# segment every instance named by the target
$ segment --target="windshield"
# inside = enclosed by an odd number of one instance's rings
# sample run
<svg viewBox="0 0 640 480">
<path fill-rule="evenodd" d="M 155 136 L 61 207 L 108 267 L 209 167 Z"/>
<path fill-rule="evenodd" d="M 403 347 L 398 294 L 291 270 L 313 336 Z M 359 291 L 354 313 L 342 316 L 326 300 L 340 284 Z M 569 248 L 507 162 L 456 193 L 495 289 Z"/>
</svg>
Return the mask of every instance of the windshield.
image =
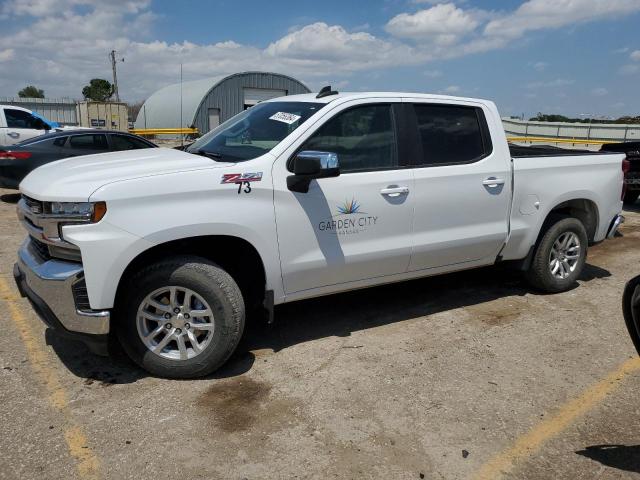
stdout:
<svg viewBox="0 0 640 480">
<path fill-rule="evenodd" d="M 231 118 L 190 145 L 186 151 L 210 156 L 216 160 L 234 162 L 244 161 L 256 158 L 268 152 L 315 113 L 323 107 L 323 103 L 301 102 L 267 102 L 258 104 Z"/>
</svg>

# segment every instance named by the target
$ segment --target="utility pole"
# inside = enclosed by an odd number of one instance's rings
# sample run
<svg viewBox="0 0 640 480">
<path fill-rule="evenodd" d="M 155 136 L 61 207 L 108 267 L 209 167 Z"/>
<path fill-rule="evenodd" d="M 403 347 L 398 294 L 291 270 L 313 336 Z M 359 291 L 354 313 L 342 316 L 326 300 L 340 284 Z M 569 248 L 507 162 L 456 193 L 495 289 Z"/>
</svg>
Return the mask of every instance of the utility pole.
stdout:
<svg viewBox="0 0 640 480">
<path fill-rule="evenodd" d="M 180 66 L 180 127 L 182 130 L 183 126 L 183 93 L 182 89 L 183 83 L 183 65 L 181 61 Z M 180 134 L 181 140 L 181 146 L 184 147 L 184 134 L 182 133 Z"/>
<path fill-rule="evenodd" d="M 117 71 L 116 66 L 116 61 L 120 61 L 124 62 L 124 58 L 116 59 L 116 51 L 112 50 L 109 55 L 111 60 L 113 77 L 113 87 L 115 99 L 118 103 L 120 100 L 118 89 Z"/>
</svg>

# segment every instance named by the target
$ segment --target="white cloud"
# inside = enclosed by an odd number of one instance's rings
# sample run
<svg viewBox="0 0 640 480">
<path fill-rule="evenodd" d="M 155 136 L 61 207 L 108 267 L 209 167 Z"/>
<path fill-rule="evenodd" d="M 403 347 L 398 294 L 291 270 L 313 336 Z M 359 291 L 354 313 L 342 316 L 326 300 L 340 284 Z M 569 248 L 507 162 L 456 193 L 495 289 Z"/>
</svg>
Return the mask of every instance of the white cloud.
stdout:
<svg viewBox="0 0 640 480">
<path fill-rule="evenodd" d="M 459 93 L 461 90 L 461 88 L 459 86 L 455 85 L 450 85 L 443 90 L 444 93 L 451 94 Z"/>
<path fill-rule="evenodd" d="M 623 75 L 632 75 L 637 73 L 640 72 L 640 65 L 632 64 L 628 64 L 623 66 L 619 69 L 619 73 Z"/>
<path fill-rule="evenodd" d="M 472 11 L 466 11 L 450 3 L 437 5 L 428 9 L 418 11 L 414 14 L 402 13 L 392 18 L 387 24 L 385 28 L 391 34 L 399 38 L 411 39 L 419 42 L 434 43 L 440 45 L 450 45 L 455 43 L 465 36 L 471 33 L 481 24 Z"/>
<path fill-rule="evenodd" d="M 443 72 L 439 70 L 426 70 L 428 71 L 424 71 L 423 74 L 425 77 L 432 78 L 437 78 L 442 76 L 443 74 Z"/>
<path fill-rule="evenodd" d="M 592 95 L 595 96 L 605 96 L 609 94 L 608 90 L 607 89 L 602 87 L 597 87 L 599 88 L 594 88 L 591 92 Z"/>
<path fill-rule="evenodd" d="M 484 29 L 485 35 L 507 38 L 519 38 L 529 31 L 559 28 L 570 25 L 608 18 L 613 18 L 640 11 L 640 2 L 636 0 L 528 0 L 513 12 L 504 14 L 500 17 L 489 22 Z"/>
<path fill-rule="evenodd" d="M 532 67 L 536 70 L 540 72 L 544 71 L 549 66 L 548 63 L 540 61 L 532 64 Z"/>
<path fill-rule="evenodd" d="M 409 46 L 394 42 L 382 40 L 366 32 L 349 33 L 342 26 L 330 26 L 325 23 L 319 22 L 304 27 L 296 31 L 290 33 L 268 46 L 265 52 L 267 56 L 296 64 L 300 66 L 340 69 L 347 70 L 357 70 L 402 64 L 419 63 L 424 60 L 424 56 L 415 51 Z"/>
<path fill-rule="evenodd" d="M 10 15 L 23 16 L 43 17 L 62 12 L 66 12 L 78 6 L 99 7 L 103 9 L 111 9 L 130 14 L 134 14 L 149 7 L 151 0 L 111 0 L 107 2 L 103 0 L 9 0 L 4 3 L 0 11 L 4 14 Z"/>
<path fill-rule="evenodd" d="M 630 58 L 635 61 L 640 61 L 640 50 L 635 50 L 637 51 L 633 51 L 630 55 Z"/>
<path fill-rule="evenodd" d="M 3 62 L 8 61 L 13 59 L 15 55 L 15 53 L 14 49 L 6 49 L 4 50 L 0 50 L 0 62 Z"/>
<path fill-rule="evenodd" d="M 532 82 L 526 85 L 528 89 L 551 88 L 555 88 L 572 85 L 576 81 L 569 79 L 559 78 L 554 80 L 546 81 L 542 81 Z"/>
</svg>

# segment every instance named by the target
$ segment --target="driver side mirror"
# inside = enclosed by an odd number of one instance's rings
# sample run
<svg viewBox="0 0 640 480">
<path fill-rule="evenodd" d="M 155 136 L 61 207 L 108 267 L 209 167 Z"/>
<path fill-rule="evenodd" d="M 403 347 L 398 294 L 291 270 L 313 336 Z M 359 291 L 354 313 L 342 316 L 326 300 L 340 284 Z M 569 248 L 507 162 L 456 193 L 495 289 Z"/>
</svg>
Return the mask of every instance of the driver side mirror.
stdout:
<svg viewBox="0 0 640 480">
<path fill-rule="evenodd" d="M 293 171 L 294 175 L 287 177 L 287 186 L 290 191 L 302 193 L 308 193 L 310 182 L 314 179 L 336 177 L 340 175 L 339 161 L 337 154 L 331 152 L 309 151 L 301 151 L 293 158 Z"/>
</svg>

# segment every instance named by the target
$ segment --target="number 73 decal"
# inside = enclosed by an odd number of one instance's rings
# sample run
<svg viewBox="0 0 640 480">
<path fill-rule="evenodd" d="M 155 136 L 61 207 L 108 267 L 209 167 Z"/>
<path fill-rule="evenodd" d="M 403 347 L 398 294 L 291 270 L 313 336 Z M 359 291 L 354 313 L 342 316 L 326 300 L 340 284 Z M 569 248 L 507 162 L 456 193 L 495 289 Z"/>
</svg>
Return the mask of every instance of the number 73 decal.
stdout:
<svg viewBox="0 0 640 480">
<path fill-rule="evenodd" d="M 256 182 L 261 181 L 262 177 L 262 172 L 252 172 L 248 173 L 243 173 L 223 174 L 221 184 L 234 184 L 238 185 L 238 195 L 243 191 L 248 194 L 252 191 L 251 186 L 251 182 Z M 243 190 L 243 186 L 245 187 Z"/>
</svg>

